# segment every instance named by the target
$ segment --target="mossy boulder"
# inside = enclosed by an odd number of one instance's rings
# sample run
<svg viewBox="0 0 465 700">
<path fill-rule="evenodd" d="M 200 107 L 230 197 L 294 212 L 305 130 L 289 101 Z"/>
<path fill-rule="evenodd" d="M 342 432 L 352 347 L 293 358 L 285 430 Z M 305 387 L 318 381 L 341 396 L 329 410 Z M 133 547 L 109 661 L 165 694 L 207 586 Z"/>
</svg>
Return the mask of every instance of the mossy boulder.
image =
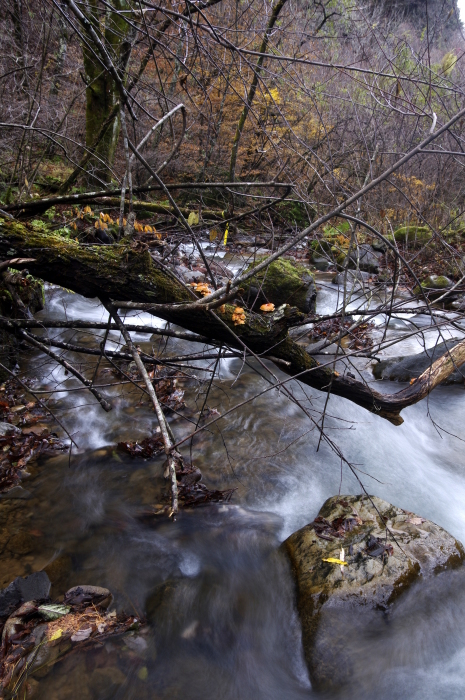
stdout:
<svg viewBox="0 0 465 700">
<path fill-rule="evenodd" d="M 442 293 L 444 291 L 453 286 L 453 282 L 447 277 L 443 275 L 438 275 L 432 274 L 427 277 L 421 284 L 421 290 L 417 285 L 413 290 L 413 293 L 417 295 L 420 294 L 422 289 L 427 292 L 431 290 Z"/>
<path fill-rule="evenodd" d="M 305 313 L 314 312 L 317 293 L 313 275 L 303 266 L 296 265 L 285 259 L 278 259 L 270 264 L 266 269 L 258 273 L 256 277 L 253 277 L 244 284 L 243 298 L 257 310 L 262 304 L 271 302 L 277 307 L 287 303 Z"/>
<path fill-rule="evenodd" d="M 407 243 L 414 244 L 416 243 L 423 244 L 429 241 L 432 237 L 431 231 L 428 227 L 424 227 L 413 225 L 409 225 L 398 228 L 394 231 L 393 238 L 396 242 L 405 244 Z"/>
<path fill-rule="evenodd" d="M 415 583 L 424 587 L 439 571 L 460 566 L 463 562 L 465 555 L 462 545 L 438 525 L 375 497 L 361 496 L 335 496 L 326 501 L 315 520 L 293 534 L 283 543 L 282 548 L 290 560 L 296 583 L 298 611 L 301 619 L 304 652 L 314 690 L 328 690 L 343 686 L 350 681 L 353 671 L 350 651 L 354 635 L 362 618 L 369 626 L 381 618 L 386 620 L 397 599 Z M 346 565 L 339 565 L 342 550 Z"/>
</svg>

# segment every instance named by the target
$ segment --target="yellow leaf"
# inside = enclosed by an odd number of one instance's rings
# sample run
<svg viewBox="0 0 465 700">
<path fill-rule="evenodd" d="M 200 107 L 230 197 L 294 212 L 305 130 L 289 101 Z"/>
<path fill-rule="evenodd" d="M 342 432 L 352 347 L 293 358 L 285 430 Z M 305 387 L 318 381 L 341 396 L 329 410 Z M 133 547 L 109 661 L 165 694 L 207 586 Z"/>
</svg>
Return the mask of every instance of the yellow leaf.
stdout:
<svg viewBox="0 0 465 700">
<path fill-rule="evenodd" d="M 322 561 L 337 564 L 342 566 L 346 566 L 348 565 L 347 562 L 344 561 L 340 559 L 332 557 L 330 557 L 322 560 Z"/>
<path fill-rule="evenodd" d="M 229 231 L 229 224 L 227 224 L 225 230 L 224 234 L 223 245 L 225 245 L 227 244 L 227 240 Z"/>
<path fill-rule="evenodd" d="M 103 221 L 105 221 L 105 217 L 106 215 L 102 212 L 100 212 L 100 219 Z"/>
<path fill-rule="evenodd" d="M 96 220 L 94 226 L 97 230 L 98 229 L 100 228 L 100 224 L 99 220 Z"/>
<path fill-rule="evenodd" d="M 189 226 L 196 225 L 199 223 L 199 218 L 198 213 L 194 212 L 189 213 L 188 222 Z"/>
<path fill-rule="evenodd" d="M 62 636 L 63 632 L 62 629 L 57 629 L 51 636 L 49 639 L 49 641 L 53 641 L 58 639 Z"/>
<path fill-rule="evenodd" d="M 218 233 L 217 229 L 212 229 L 210 232 L 210 237 L 209 235 L 210 242 L 212 242 L 217 239 Z"/>
<path fill-rule="evenodd" d="M 144 232 L 151 233 L 152 231 L 152 227 L 150 225 L 146 225 L 144 228 Z"/>
</svg>

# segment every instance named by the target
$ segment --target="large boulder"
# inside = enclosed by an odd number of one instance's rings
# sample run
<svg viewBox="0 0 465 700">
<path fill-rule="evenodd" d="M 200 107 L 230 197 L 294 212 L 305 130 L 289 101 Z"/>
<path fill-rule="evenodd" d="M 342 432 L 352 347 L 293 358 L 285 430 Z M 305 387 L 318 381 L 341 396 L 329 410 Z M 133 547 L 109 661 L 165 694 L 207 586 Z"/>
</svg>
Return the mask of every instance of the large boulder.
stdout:
<svg viewBox="0 0 465 700">
<path fill-rule="evenodd" d="M 317 291 L 313 277 L 307 268 L 295 264 L 288 260 L 282 258 L 273 262 L 265 269 L 243 284 L 244 291 L 241 296 L 256 309 L 262 304 L 272 302 L 276 307 L 286 304 L 296 307 L 304 313 L 312 313 L 315 309 Z"/>
<path fill-rule="evenodd" d="M 395 230 L 393 235 L 388 235 L 387 238 L 403 244 L 423 245 L 429 241 L 432 237 L 432 233 L 429 227 L 412 225 L 406 225 Z"/>
<path fill-rule="evenodd" d="M 440 571 L 462 565 L 465 555 L 462 545 L 443 529 L 434 523 L 373 496 L 335 496 L 326 501 L 314 521 L 291 535 L 282 546 L 290 560 L 296 583 L 298 611 L 301 619 L 304 652 L 313 686 L 316 690 L 332 689 L 349 682 L 353 671 L 350 650 L 353 636 L 361 618 L 373 625 L 380 616 L 385 619 L 397 599 L 417 581 L 423 586 Z M 346 565 L 338 564 L 344 558 Z"/>
<path fill-rule="evenodd" d="M 414 355 L 391 357 L 378 363 L 373 366 L 373 374 L 376 379 L 404 382 L 408 382 L 419 377 L 435 361 L 448 351 L 455 347 L 461 341 L 457 339 L 451 339 L 438 344 L 436 346 Z M 459 368 L 455 369 L 453 373 L 442 382 L 444 384 L 450 384 L 463 383 L 465 374 L 465 363 Z"/>
</svg>

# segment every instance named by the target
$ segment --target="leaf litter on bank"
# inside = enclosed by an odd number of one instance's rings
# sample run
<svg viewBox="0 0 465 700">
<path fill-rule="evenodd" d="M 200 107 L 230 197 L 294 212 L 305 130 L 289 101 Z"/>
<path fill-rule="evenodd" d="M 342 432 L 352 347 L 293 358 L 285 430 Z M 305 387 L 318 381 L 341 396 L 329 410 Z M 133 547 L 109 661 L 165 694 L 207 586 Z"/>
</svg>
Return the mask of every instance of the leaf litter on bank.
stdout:
<svg viewBox="0 0 465 700">
<path fill-rule="evenodd" d="M 136 617 L 113 611 L 108 612 L 104 603 L 112 597 L 110 591 L 95 587 L 84 586 L 71 589 L 65 596 L 66 605 L 52 603 L 44 601 L 29 601 L 25 603 L 10 616 L 3 626 L 2 644 L 0 648 L 0 697 L 20 697 L 19 693 L 24 691 L 24 684 L 38 671 L 42 677 L 44 668 L 49 667 L 75 651 L 83 650 L 95 645 L 101 646 L 109 637 L 118 636 L 144 623 Z M 82 587 L 83 592 L 95 590 L 95 595 L 76 595 Z M 44 622 L 44 611 L 57 618 Z"/>
</svg>

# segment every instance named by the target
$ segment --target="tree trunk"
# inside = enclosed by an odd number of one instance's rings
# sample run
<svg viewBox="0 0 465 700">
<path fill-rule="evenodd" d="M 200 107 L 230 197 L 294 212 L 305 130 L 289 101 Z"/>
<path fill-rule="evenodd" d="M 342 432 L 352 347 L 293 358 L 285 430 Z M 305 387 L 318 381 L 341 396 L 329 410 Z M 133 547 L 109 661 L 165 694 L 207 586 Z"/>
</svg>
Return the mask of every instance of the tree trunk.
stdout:
<svg viewBox="0 0 465 700">
<path fill-rule="evenodd" d="M 87 83 L 86 96 L 86 147 L 93 150 L 98 158 L 89 159 L 89 182 L 93 183 L 101 181 L 110 182 L 111 176 L 111 168 L 113 164 L 120 131 L 119 113 L 116 107 L 120 97 L 118 88 L 112 76 L 97 58 L 95 53 L 83 45 L 83 60 Z M 101 31 L 103 21 L 105 26 L 103 33 L 105 47 L 115 59 L 114 62 L 123 75 L 126 71 L 131 49 L 130 37 L 132 30 L 122 16 L 107 10 L 104 17 L 99 13 L 97 0 L 90 0 L 89 5 L 89 18 L 97 31 Z M 123 0 L 112 0 L 116 10 L 130 10 L 129 5 Z M 105 124 L 114 113 L 111 125 L 105 129 Z M 95 147 L 96 138 L 103 130 L 103 136 Z"/>
<path fill-rule="evenodd" d="M 158 266 L 148 251 L 141 253 L 128 246 L 81 246 L 75 241 L 36 229 L 32 225 L 9 221 L 0 223 L 0 256 L 4 258 L 13 255 L 36 259 L 27 265 L 33 275 L 88 297 L 151 304 L 153 308 L 145 308 L 158 317 L 218 342 L 243 350 L 245 344 L 254 354 L 266 355 L 268 351 L 272 356 L 286 361 L 285 372 L 311 387 L 341 396 L 398 425 L 403 422 L 400 413 L 402 409 L 421 400 L 465 359 L 465 342 L 459 344 L 451 351 L 437 360 L 427 371 L 408 387 L 392 395 L 383 395 L 372 389 L 366 384 L 322 366 L 288 335 L 288 329 L 304 317 L 298 310 L 288 306 L 279 308 L 276 313 L 264 315 L 246 313 L 244 325 L 235 325 L 233 319 L 234 305 L 226 304 L 215 312 L 201 305 L 193 304 L 188 289 Z"/>
</svg>

